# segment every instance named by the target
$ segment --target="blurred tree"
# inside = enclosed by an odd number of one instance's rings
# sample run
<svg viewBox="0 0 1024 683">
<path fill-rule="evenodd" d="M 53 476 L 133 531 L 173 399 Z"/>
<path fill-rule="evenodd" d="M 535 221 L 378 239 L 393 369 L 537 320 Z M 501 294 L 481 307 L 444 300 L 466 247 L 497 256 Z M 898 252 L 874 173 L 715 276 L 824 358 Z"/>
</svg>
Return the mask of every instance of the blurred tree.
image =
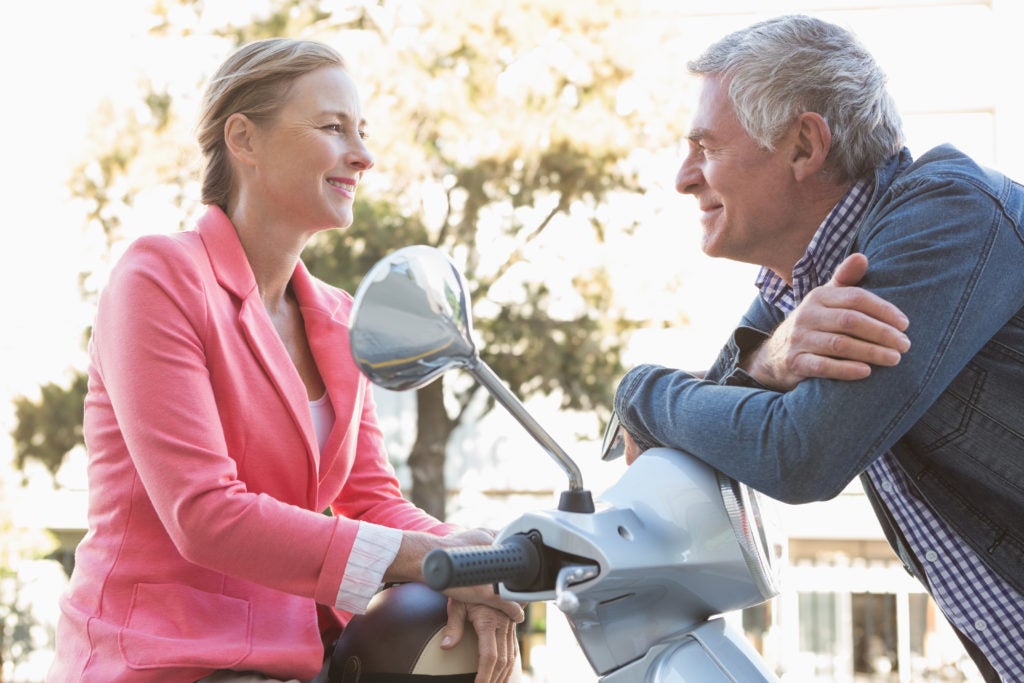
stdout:
<svg viewBox="0 0 1024 683">
<path fill-rule="evenodd" d="M 439 246 L 460 264 L 469 283 L 482 357 L 517 395 L 557 394 L 564 409 L 607 412 L 626 332 L 633 325 L 614 296 L 602 263 L 604 230 L 630 230 L 632 219 L 602 215 L 618 192 L 634 192 L 639 188 L 624 162 L 634 141 L 622 134 L 631 123 L 614 115 L 617 89 L 631 74 L 615 61 L 617 26 L 626 14 L 623 3 L 484 3 L 461 1 L 443 5 L 399 3 L 367 6 L 379 30 L 359 36 L 366 49 L 351 51 L 370 125 L 371 145 L 379 153 L 376 173 L 388 179 L 386 199 L 357 202 L 358 218 L 350 231 L 323 234 L 304 255 L 314 272 L 352 292 L 367 269 L 386 253 L 407 243 Z M 412 500 L 434 514 L 444 515 L 444 457 L 450 435 L 465 417 L 480 388 L 450 377 L 417 391 L 417 431 L 408 462 L 412 477 Z M 372 183 L 367 194 L 379 195 Z"/>
<path fill-rule="evenodd" d="M 9 483 L 0 480 L 0 683 L 4 680 L 5 667 L 10 672 L 29 657 L 32 650 L 36 648 L 41 637 L 39 631 L 41 627 L 23 590 L 24 582 L 18 571 L 22 563 L 44 557 L 56 547 L 55 539 L 48 533 L 37 529 L 27 529 L 15 523 L 8 495 Z"/>
<path fill-rule="evenodd" d="M 470 285 L 476 327 L 486 362 L 521 396 L 557 394 L 563 407 L 606 415 L 628 330 L 637 325 L 615 293 L 606 265 L 616 257 L 606 238 L 632 230 L 635 219 L 614 210 L 622 198 L 641 190 L 628 161 L 639 134 L 649 135 L 638 109 L 619 107 L 631 75 L 624 46 L 636 41 L 646 17 L 626 0 L 479 3 L 474 0 L 435 3 L 395 0 L 278 0 L 268 13 L 225 27 L 205 28 L 206 6 L 199 0 L 164 0 L 156 5 L 153 33 L 168 40 L 206 36 L 221 40 L 218 61 L 232 46 L 271 35 L 314 37 L 337 46 L 350 62 L 361 91 L 377 165 L 361 186 L 353 228 L 319 235 L 303 255 L 314 274 L 352 292 L 371 265 L 397 247 L 417 243 L 436 245 L 457 260 Z M 154 77 L 140 86 L 139 105 L 108 111 L 101 148 L 76 176 L 74 191 L 90 208 L 89 223 L 113 248 L 128 236 L 122 232 L 145 196 L 177 209 L 178 226 L 189 225 L 198 211 L 196 163 L 182 125 L 204 73 L 193 82 L 177 86 Z M 409 456 L 413 502 L 441 518 L 445 515 L 444 458 L 451 433 L 470 413 L 478 388 L 451 376 L 416 392 L 416 437 Z M 46 433 L 44 416 L 65 399 L 55 390 L 37 402 L 19 402 L 18 452 L 59 467 L 62 441 Z M 102 272 L 82 278 L 88 296 L 102 284 Z M 29 446 L 40 440 L 53 446 L 46 452 Z"/>
<path fill-rule="evenodd" d="M 39 401 L 33 401 L 26 397 L 15 398 L 16 425 L 12 433 L 15 444 L 15 466 L 22 471 L 27 461 L 33 459 L 44 465 L 54 477 L 68 452 L 77 445 L 84 444 L 82 434 L 83 406 L 87 385 L 87 377 L 82 373 L 77 373 L 67 388 L 52 382 L 41 387 Z"/>
</svg>

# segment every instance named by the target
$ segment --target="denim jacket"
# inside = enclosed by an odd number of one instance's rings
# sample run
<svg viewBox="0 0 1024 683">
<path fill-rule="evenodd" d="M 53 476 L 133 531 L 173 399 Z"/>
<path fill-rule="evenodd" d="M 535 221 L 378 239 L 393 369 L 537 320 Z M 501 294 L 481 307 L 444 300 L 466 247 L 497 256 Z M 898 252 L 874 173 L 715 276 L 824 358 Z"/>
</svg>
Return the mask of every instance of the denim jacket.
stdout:
<svg viewBox="0 0 1024 683">
<path fill-rule="evenodd" d="M 761 343 L 783 319 L 783 314 L 757 296 L 703 381 L 682 371 L 651 365 L 638 366 L 625 375 L 615 396 L 615 408 L 623 425 L 643 447 L 660 443 L 686 451 L 774 498 L 793 504 L 834 498 L 877 457 L 889 450 L 922 496 L 996 572 L 1024 594 L 1024 192 L 1024 188 L 1000 174 L 981 168 L 954 148 L 943 145 L 913 163 L 907 150 L 877 170 L 871 203 L 850 248 L 869 257 L 870 269 L 860 285 L 899 307 L 909 317 L 911 347 L 896 367 L 874 367 L 869 378 L 855 382 L 810 378 L 784 394 L 762 388 L 737 365 L 741 353 Z M 885 529 L 894 543 L 894 529 Z"/>
</svg>

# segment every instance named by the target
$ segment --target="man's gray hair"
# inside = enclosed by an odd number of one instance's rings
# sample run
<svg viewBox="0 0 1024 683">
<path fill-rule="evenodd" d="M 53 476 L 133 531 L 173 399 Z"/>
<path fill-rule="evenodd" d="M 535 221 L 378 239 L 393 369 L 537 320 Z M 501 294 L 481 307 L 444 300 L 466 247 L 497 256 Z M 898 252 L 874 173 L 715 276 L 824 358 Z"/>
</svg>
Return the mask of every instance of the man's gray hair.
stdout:
<svg viewBox="0 0 1024 683">
<path fill-rule="evenodd" d="M 839 181 L 851 181 L 864 177 L 885 160 L 899 151 L 904 144 L 901 120 L 894 102 L 886 89 L 886 77 L 871 55 L 851 32 L 833 24 L 807 16 L 793 15 L 765 21 L 730 34 L 713 45 L 701 56 L 687 65 L 692 74 L 704 76 L 720 76 L 729 80 L 729 96 L 744 131 L 766 149 L 772 149 L 798 115 L 805 112 L 817 112 L 827 121 L 832 134 L 832 141 L 826 164 L 836 174 Z"/>
</svg>

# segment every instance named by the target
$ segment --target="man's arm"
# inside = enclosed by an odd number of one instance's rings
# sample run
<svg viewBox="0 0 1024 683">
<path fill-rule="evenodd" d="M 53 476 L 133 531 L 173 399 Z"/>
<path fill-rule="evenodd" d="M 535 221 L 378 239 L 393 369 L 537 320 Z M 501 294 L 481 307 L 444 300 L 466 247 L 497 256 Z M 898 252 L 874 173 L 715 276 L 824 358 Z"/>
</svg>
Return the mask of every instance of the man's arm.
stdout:
<svg viewBox="0 0 1024 683">
<path fill-rule="evenodd" d="M 739 366 L 762 386 L 777 391 L 788 391 L 804 380 L 814 377 L 851 381 L 870 376 L 872 366 L 895 366 L 910 346 L 909 338 L 904 333 L 910 323 L 900 309 L 874 294 L 856 286 L 867 272 L 868 258 L 857 252 L 846 258 L 838 267 L 829 283 L 813 291 L 783 323 L 763 343 L 740 356 Z M 625 454 L 626 464 L 632 464 L 643 451 L 630 434 L 625 432 Z M 705 372 L 690 372 L 695 379 L 705 379 Z"/>
<path fill-rule="evenodd" d="M 979 191 L 979 182 L 965 173 L 940 171 L 909 177 L 873 209 L 871 220 L 858 234 L 858 249 L 870 259 L 871 267 L 858 286 L 897 306 L 912 322 L 913 345 L 894 367 L 873 366 L 870 375 L 858 381 L 838 381 L 825 377 L 808 377 L 788 391 L 767 390 L 731 360 L 735 375 L 741 372 L 750 382 L 730 382 L 728 361 L 715 371 L 724 383 L 699 380 L 681 371 L 650 365 L 639 366 L 626 373 L 615 395 L 615 409 L 624 428 L 641 444 L 663 444 L 691 453 L 725 473 L 773 497 L 791 503 L 825 500 L 837 494 L 874 459 L 911 430 L 985 346 L 1022 307 L 1024 244 L 1016 223 L 991 192 Z M 748 313 L 754 332 L 761 330 L 765 338 L 782 323 L 765 304 L 756 302 Z"/>
</svg>

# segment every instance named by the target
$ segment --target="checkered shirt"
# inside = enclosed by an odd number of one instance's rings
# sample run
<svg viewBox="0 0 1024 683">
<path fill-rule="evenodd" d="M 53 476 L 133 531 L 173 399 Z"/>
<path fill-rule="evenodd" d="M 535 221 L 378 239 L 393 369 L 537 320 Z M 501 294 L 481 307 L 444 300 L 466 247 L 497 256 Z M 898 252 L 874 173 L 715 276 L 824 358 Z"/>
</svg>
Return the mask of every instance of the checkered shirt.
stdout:
<svg viewBox="0 0 1024 683">
<path fill-rule="evenodd" d="M 913 490 L 891 452 L 886 452 L 869 466 L 866 472 L 924 570 L 929 592 L 948 620 L 977 646 L 1004 681 L 1024 681 L 1024 597 L 987 566 L 981 559 Z M 871 186 L 867 180 L 853 186 L 818 228 L 804 256 L 794 267 L 792 287 L 767 267 L 760 271 L 756 283 L 764 299 L 787 314 L 793 311 L 807 293 L 828 281 L 845 254 L 868 204 Z"/>
</svg>

